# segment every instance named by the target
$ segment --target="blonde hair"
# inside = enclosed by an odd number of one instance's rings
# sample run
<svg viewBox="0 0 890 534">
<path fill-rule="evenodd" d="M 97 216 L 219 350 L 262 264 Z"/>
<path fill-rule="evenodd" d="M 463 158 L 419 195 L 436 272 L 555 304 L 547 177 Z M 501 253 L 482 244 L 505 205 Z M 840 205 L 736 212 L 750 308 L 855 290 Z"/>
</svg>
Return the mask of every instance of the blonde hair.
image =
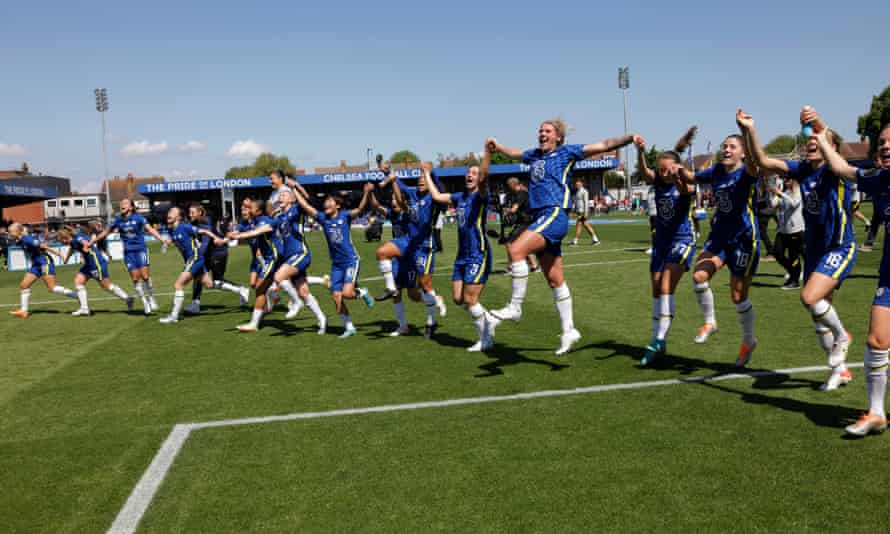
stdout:
<svg viewBox="0 0 890 534">
<path fill-rule="evenodd" d="M 63 238 L 66 239 L 71 239 L 73 236 L 72 230 L 68 227 L 63 227 L 57 231 L 57 237 L 61 239 Z"/>
<path fill-rule="evenodd" d="M 557 142 L 557 146 L 561 146 L 565 143 L 566 137 L 572 130 L 565 120 L 561 118 L 555 118 L 543 121 L 542 124 L 548 124 L 552 126 L 557 132 L 560 137 L 559 141 Z"/>
<path fill-rule="evenodd" d="M 7 230 L 10 235 L 20 236 L 24 234 L 24 227 L 19 223 L 12 223 Z"/>
</svg>

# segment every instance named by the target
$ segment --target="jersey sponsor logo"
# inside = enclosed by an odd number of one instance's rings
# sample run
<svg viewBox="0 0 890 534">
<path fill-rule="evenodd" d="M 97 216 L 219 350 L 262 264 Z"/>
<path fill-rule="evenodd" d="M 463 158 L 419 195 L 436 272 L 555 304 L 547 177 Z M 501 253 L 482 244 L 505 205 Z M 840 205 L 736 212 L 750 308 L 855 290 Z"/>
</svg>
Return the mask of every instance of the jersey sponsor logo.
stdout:
<svg viewBox="0 0 890 534">
<path fill-rule="evenodd" d="M 332 243 L 341 243 L 343 240 L 343 234 L 341 228 L 334 226 L 329 227 L 327 232 L 328 238 Z"/>
<path fill-rule="evenodd" d="M 672 219 L 675 215 L 675 206 L 673 198 L 661 198 L 656 202 L 657 208 L 657 213 L 659 217 L 663 219 L 668 220 Z"/>
<path fill-rule="evenodd" d="M 805 195 L 804 201 L 807 212 L 813 214 L 820 214 L 820 202 L 818 194 L 814 191 L 808 191 Z"/>
<path fill-rule="evenodd" d="M 530 175 L 533 182 L 538 182 L 544 179 L 546 175 L 546 164 L 545 160 L 537 160 L 532 164 L 531 169 Z"/>
<path fill-rule="evenodd" d="M 715 197 L 718 210 L 725 213 L 731 213 L 733 205 L 732 204 L 731 192 L 726 189 L 722 189 L 715 192 Z"/>
</svg>

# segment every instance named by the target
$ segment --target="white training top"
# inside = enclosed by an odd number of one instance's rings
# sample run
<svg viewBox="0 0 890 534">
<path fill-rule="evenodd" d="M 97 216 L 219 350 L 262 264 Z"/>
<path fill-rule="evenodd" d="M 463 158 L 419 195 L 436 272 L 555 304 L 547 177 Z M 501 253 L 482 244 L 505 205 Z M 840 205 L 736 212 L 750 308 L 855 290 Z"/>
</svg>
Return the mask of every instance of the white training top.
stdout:
<svg viewBox="0 0 890 534">
<path fill-rule="evenodd" d="M 574 197 L 574 213 L 579 214 L 587 215 L 589 208 L 589 194 L 586 188 L 581 187 L 576 190 Z"/>
<path fill-rule="evenodd" d="M 802 209 L 802 204 L 800 191 L 799 188 L 795 190 L 793 189 L 772 196 L 769 203 L 777 210 L 778 228 L 778 233 L 786 234 L 791 234 L 805 231 L 805 224 Z"/>
<path fill-rule="evenodd" d="M 657 208 L 655 190 L 654 186 L 650 186 L 647 193 L 647 205 L 648 213 L 649 217 L 657 217 Z"/>
</svg>

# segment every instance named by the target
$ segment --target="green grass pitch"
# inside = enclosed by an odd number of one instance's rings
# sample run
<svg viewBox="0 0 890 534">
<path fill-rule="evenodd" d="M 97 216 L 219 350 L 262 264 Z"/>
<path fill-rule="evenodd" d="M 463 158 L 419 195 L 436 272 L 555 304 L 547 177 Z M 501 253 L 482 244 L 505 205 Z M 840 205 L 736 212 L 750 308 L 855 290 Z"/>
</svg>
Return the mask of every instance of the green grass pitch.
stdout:
<svg viewBox="0 0 890 534">
<path fill-rule="evenodd" d="M 660 531 L 692 532 L 883 531 L 890 519 L 886 509 L 888 436 L 846 441 L 842 428 L 866 406 L 862 371 L 856 367 L 852 384 L 833 393 L 818 392 L 821 372 L 693 383 L 567 396 L 196 430 L 186 443 L 140 524 L 143 532 L 529 532 Z M 174 424 L 693 377 L 731 372 L 740 337 L 725 271 L 713 280 L 720 331 L 706 346 L 691 343 L 701 321 L 688 276 L 681 282 L 667 357 L 652 369 L 636 366 L 652 327 L 645 222 L 598 226 L 603 245 L 565 248 L 566 275 L 574 297 L 576 323 L 584 338 L 566 357 L 554 356 L 559 326 L 550 291 L 541 275 L 533 275 L 522 322 L 499 327 L 496 347 L 488 354 L 467 353 L 475 332 L 467 313 L 451 304 L 436 339 L 385 337 L 395 324 L 389 302 L 368 311 L 360 302 L 349 303 L 360 335 L 343 341 L 336 337 L 342 330 L 326 290 L 312 286 L 330 319 L 329 335 L 318 336 L 309 311 L 288 322 L 279 309 L 256 335 L 239 334 L 234 327 L 249 318 L 231 294 L 204 292 L 205 312 L 172 325 L 126 312 L 118 300 L 95 300 L 91 318 L 69 317 L 75 302 L 40 303 L 61 300 L 35 285 L 32 317 L 24 321 L 5 314 L 17 305 L 20 273 L 0 273 L 0 519 L 3 532 L 102 532 L 109 527 Z M 762 263 L 752 292 L 759 342 L 750 369 L 763 370 L 822 365 L 825 361 L 797 292 L 780 291 L 781 271 L 776 263 Z M 835 302 L 854 339 L 849 360 L 861 361 L 880 253 L 863 253 Z M 163 314 L 169 311 L 173 279 L 182 264 L 178 253 L 154 250 L 152 272 Z M 456 233 L 445 229 L 445 252 L 436 258 L 436 290 L 448 298 Z M 363 258 L 363 273 L 373 294 L 382 290 L 371 245 L 352 234 Z M 487 307 L 499 307 L 508 300 L 509 278 L 493 274 L 481 300 Z M 313 274 L 324 274 L 329 264 L 321 234 L 312 232 Z M 248 253 L 240 246 L 230 256 L 229 279 L 246 281 Z M 121 264 L 112 265 L 112 278 L 128 292 L 133 291 Z M 408 304 L 410 322 L 422 327 L 423 305 Z M 70 287 L 74 268 L 60 268 L 58 281 Z M 88 286 L 93 299 L 109 297 L 93 283 Z"/>
</svg>

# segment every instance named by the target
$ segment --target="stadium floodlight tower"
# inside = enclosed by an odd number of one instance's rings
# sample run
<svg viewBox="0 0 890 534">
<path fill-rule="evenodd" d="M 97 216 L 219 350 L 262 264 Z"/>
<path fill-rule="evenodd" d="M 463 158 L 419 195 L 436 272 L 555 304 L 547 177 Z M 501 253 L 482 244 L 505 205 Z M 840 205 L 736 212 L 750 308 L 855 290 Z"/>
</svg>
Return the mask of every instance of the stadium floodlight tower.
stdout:
<svg viewBox="0 0 890 534">
<path fill-rule="evenodd" d="M 107 142 L 105 115 L 109 108 L 108 103 L 107 88 L 98 88 L 94 90 L 96 105 L 96 110 L 101 114 L 102 132 L 102 149 L 104 170 L 106 213 L 106 221 L 110 226 L 112 215 L 112 206 L 110 192 L 110 188 L 107 157 L 106 140 Z"/>
<path fill-rule="evenodd" d="M 371 156 L 373 152 L 373 148 L 371 147 L 367 147 L 366 151 L 367 165 L 369 171 L 373 169 L 371 165 Z"/>
<path fill-rule="evenodd" d="M 627 94 L 629 89 L 629 67 L 625 66 L 618 69 L 618 85 L 623 94 L 624 122 L 624 135 L 628 136 L 628 98 Z M 629 201 L 631 189 L 630 178 L 630 150 L 629 145 L 625 149 L 625 159 L 624 157 L 626 184 L 627 190 L 626 194 Z"/>
</svg>

